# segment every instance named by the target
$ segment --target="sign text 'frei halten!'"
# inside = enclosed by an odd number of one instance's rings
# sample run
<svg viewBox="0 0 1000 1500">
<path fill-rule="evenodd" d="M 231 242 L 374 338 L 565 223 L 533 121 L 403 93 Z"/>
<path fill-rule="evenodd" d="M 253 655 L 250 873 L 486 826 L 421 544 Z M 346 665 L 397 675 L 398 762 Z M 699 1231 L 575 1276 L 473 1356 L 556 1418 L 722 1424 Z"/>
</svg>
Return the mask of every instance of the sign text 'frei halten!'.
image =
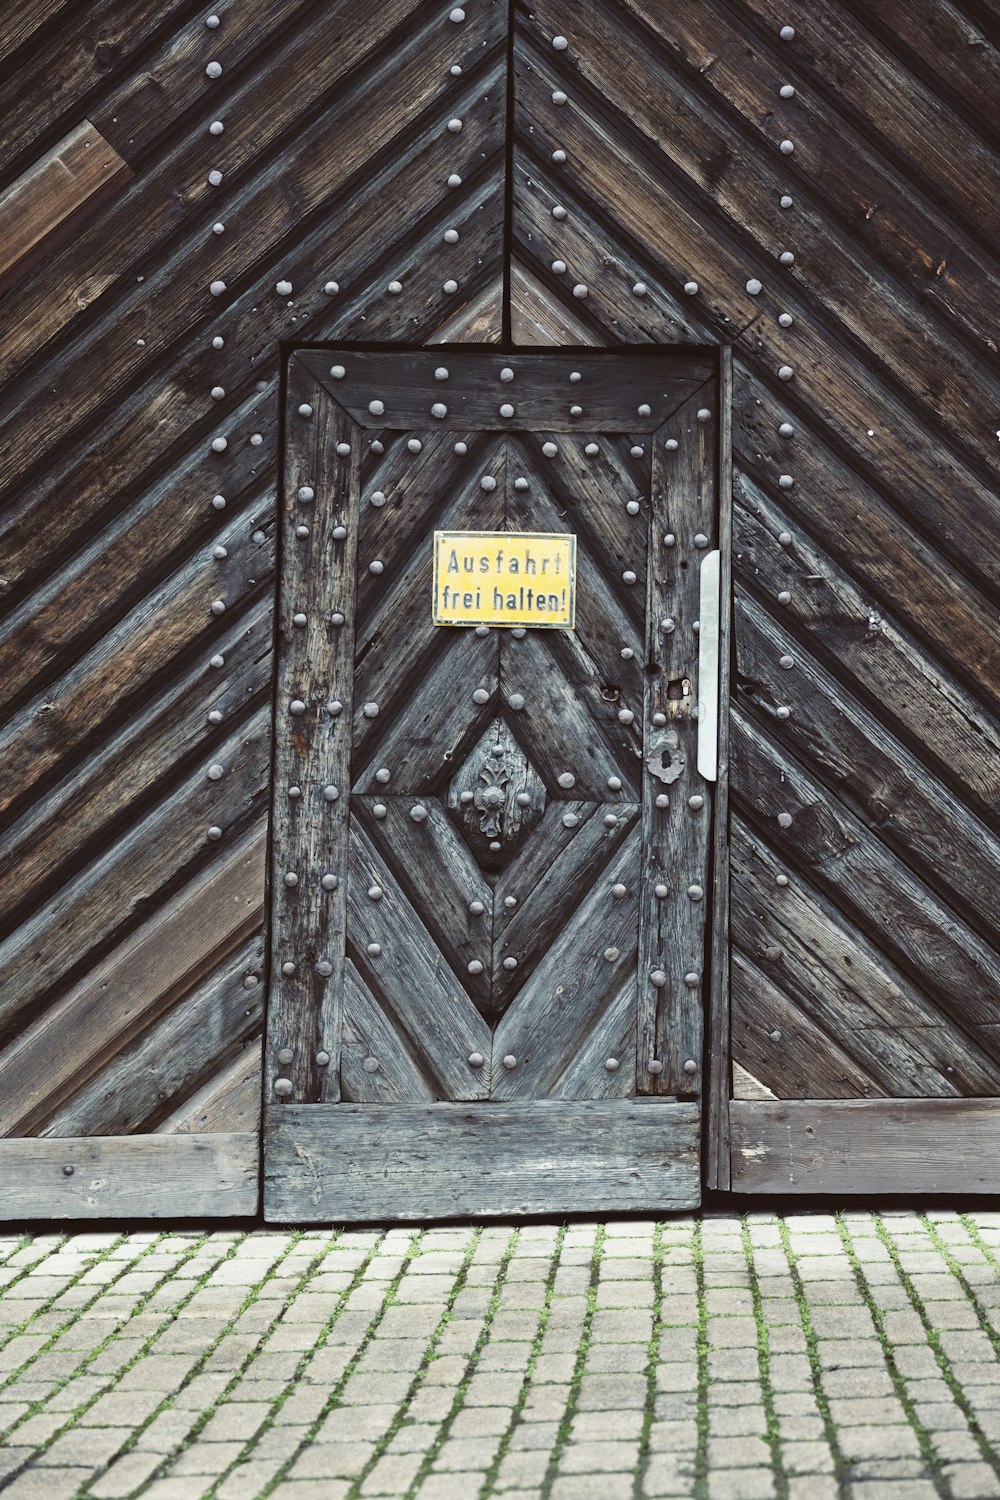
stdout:
<svg viewBox="0 0 1000 1500">
<path fill-rule="evenodd" d="M 454 531 L 434 532 L 434 584 L 433 617 L 435 625 L 475 625 L 574 628 L 576 536 L 565 534 Z"/>
</svg>

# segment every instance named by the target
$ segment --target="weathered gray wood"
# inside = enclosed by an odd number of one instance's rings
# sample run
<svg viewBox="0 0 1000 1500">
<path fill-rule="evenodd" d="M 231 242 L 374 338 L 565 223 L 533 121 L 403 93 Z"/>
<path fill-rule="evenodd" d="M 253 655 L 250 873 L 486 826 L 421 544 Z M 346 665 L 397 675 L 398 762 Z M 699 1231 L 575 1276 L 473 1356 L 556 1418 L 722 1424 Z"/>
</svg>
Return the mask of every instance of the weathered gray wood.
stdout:
<svg viewBox="0 0 1000 1500">
<path fill-rule="evenodd" d="M 520 1213 L 663 1211 L 695 1207 L 701 1201 L 698 1150 L 700 1123 L 697 1106 L 662 1101 L 571 1101 L 563 1099 L 502 1104 L 369 1107 L 342 1104 L 336 1108 L 296 1105 L 267 1111 L 264 1216 L 271 1222 L 341 1222 L 491 1217 Z"/>
<path fill-rule="evenodd" d="M 803 865 L 818 886 L 889 954 L 915 974 L 930 979 L 937 1004 L 962 1020 L 966 1027 L 1000 1020 L 1000 957 L 934 896 L 928 887 L 899 860 L 837 798 L 788 757 L 735 707 L 731 716 L 733 772 L 739 777 L 739 801 L 773 832 L 774 843 L 792 865 Z M 782 815 L 792 819 L 786 828 L 776 822 Z"/>
<path fill-rule="evenodd" d="M 997 1193 L 997 1159 L 1000 1154 L 1000 1099 L 968 1099 L 964 1100 L 733 1101 L 731 1105 L 732 1153 L 732 1190 L 737 1193 L 852 1195 L 870 1193 L 916 1196 Z"/>
<path fill-rule="evenodd" d="M 351 858 L 347 897 L 347 934 L 351 957 L 361 977 L 392 1020 L 439 1096 L 455 1099 L 485 1098 L 489 1085 L 482 1066 L 471 1065 L 468 1058 L 475 1053 L 488 1060 L 491 1050 L 490 1030 L 461 983 L 438 950 L 417 912 L 357 818 L 350 821 Z"/>
<path fill-rule="evenodd" d="M 553 937 L 549 949 L 499 1020 L 493 1038 L 494 1072 L 492 1095 L 493 1099 L 544 1099 L 576 1056 L 624 983 L 624 977 L 634 975 L 637 946 L 641 839 L 637 824 L 618 848 L 580 905 Z M 595 1091 L 600 1092 L 598 1066 L 595 1061 Z M 615 885 L 625 885 L 625 895 L 614 895 Z M 503 1064 L 507 1057 L 514 1059 L 510 1067 Z"/>
<path fill-rule="evenodd" d="M 707 1020 L 708 1063 L 705 1168 L 706 1186 L 722 1192 L 730 1187 L 730 1155 L 728 1113 L 730 1087 L 731 899 L 729 775 L 729 714 L 733 628 L 731 610 L 733 558 L 732 427 L 733 367 L 731 347 L 720 349 L 718 380 L 718 442 L 720 570 L 718 772 L 714 790 L 712 846 L 712 905 L 710 917 L 710 1004 Z"/>
<path fill-rule="evenodd" d="M 636 1095 L 637 1027 L 636 983 L 634 974 L 627 974 L 617 994 L 588 1032 L 584 1042 L 563 1073 L 550 1087 L 549 1094 L 552 1099 L 624 1099 Z M 495 1059 L 495 1065 L 502 1066 L 500 1059 Z M 608 1067 L 609 1061 L 617 1065 Z"/>
<path fill-rule="evenodd" d="M 802 1015 L 822 1028 L 870 1077 L 877 1091 L 895 1097 L 993 1094 L 1000 1089 L 1000 1067 L 990 1035 L 980 1026 L 973 1037 L 962 1020 L 938 1006 L 935 985 L 919 990 L 852 921 L 813 888 L 801 871 L 789 875 L 783 862 L 734 815 L 731 848 L 733 877 L 732 940 L 784 993 Z M 822 1097 L 821 1088 L 815 1082 L 803 1089 L 803 1097 Z M 754 1009 L 753 996 L 740 1002 Z M 738 1046 L 733 1055 L 743 1060 Z"/>
<path fill-rule="evenodd" d="M 278 603 L 279 636 L 274 731 L 275 743 L 271 870 L 271 977 L 265 1062 L 267 1095 L 299 1101 L 338 1098 L 347 876 L 356 567 L 360 457 L 357 429 L 293 356 L 288 372 L 286 461 L 282 504 L 283 564 Z M 337 543 L 331 535 L 337 525 L 346 528 L 346 537 Z M 337 444 L 348 444 L 348 456 L 337 455 Z M 300 524 L 309 527 L 305 538 L 296 533 Z"/>
<path fill-rule="evenodd" d="M 604 872 L 605 866 L 635 823 L 640 809 L 635 804 L 611 802 L 596 804 L 553 799 L 547 807 L 541 824 L 536 828 L 519 858 L 498 876 L 495 888 L 493 923 L 493 1011 L 498 1016 L 516 996 L 587 893 L 598 884 L 610 888 L 613 882 Z M 502 968 L 504 957 L 516 957 L 518 967 L 512 971 Z M 568 829 L 562 820 L 568 812 L 581 821 Z M 619 821 L 610 829 L 603 820 L 610 815 Z"/>
<path fill-rule="evenodd" d="M 657 669 L 646 673 L 644 711 L 643 850 L 638 967 L 639 1023 L 639 1088 L 651 1094 L 690 1095 L 702 1093 L 703 998 L 710 994 L 706 946 L 706 911 L 711 907 L 711 847 L 714 789 L 697 771 L 698 634 L 700 560 L 708 547 L 718 546 L 717 483 L 718 412 L 714 397 L 699 391 L 657 432 L 653 444 L 646 643 L 646 661 Z M 657 807 L 656 797 L 667 798 L 667 806 Z"/>
<path fill-rule="evenodd" d="M 0 1218 L 7 1220 L 161 1219 L 218 1218 L 255 1215 L 258 1208 L 258 1135 L 252 1132 L 129 1136 L 105 1136 L 64 1139 L 36 1138 L 0 1139 Z"/>
<path fill-rule="evenodd" d="M 449 367 L 446 357 L 432 352 L 410 354 L 357 351 L 331 354 L 326 351 L 304 351 L 299 357 L 360 426 L 409 430 L 427 428 L 433 403 L 440 402 L 449 408 L 442 425 L 525 433 L 577 433 L 583 420 L 592 431 L 652 433 L 713 371 L 704 357 L 678 355 L 667 365 L 658 350 L 653 355 L 638 351 L 623 355 L 624 372 L 636 405 L 649 404 L 649 416 L 627 411 L 620 388 L 606 382 L 607 357 L 575 351 L 539 355 L 519 351 L 460 355 Z M 374 417 L 368 409 L 373 398 L 383 401 L 385 412 Z M 343 365 L 346 375 L 334 380 L 329 374 L 331 362 Z M 434 371 L 444 363 L 451 373 L 448 381 L 437 381 Z M 514 417 L 502 416 L 499 407 L 506 400 L 515 406 Z M 499 378 L 504 367 L 513 367 L 516 377 L 509 384 Z M 569 414 L 572 403 L 583 405 L 584 418 Z M 569 376 L 577 371 L 582 379 L 571 385 Z"/>
<path fill-rule="evenodd" d="M 390 1104 L 429 1101 L 435 1098 L 435 1090 L 422 1071 L 419 1049 L 408 1047 L 406 1033 L 391 1022 L 363 981 L 349 957 L 344 967 L 344 1019 L 341 1046 L 341 1096 L 344 1101 L 362 1104 Z"/>
<path fill-rule="evenodd" d="M 259 826 L 224 848 L 223 858 L 209 864 L 172 899 L 167 902 L 47 1008 L 23 1023 L 0 1057 L 0 1135 L 31 1131 L 65 1092 L 79 1088 L 183 993 L 195 985 L 211 955 L 236 947 L 261 924 L 265 830 Z M 47 952 L 46 961 L 54 967 L 57 956 Z M 13 988 L 12 1003 L 20 993 Z"/>
<path fill-rule="evenodd" d="M 261 1085 L 263 1054 L 263 1035 L 252 1041 L 222 1071 L 211 1078 L 192 1096 L 187 1099 L 158 1125 L 157 1134 L 193 1134 L 239 1132 L 253 1132 L 259 1139 L 261 1127 Z"/>
<path fill-rule="evenodd" d="M 891 849 L 950 898 L 963 917 L 989 937 L 996 931 L 996 891 L 1000 878 L 1000 840 L 934 779 L 925 776 L 920 761 L 828 674 L 796 640 L 739 588 L 736 597 L 737 658 L 741 703 L 752 705 L 768 718 L 770 732 L 824 783 L 830 784 Z M 781 706 L 791 710 L 786 717 L 775 717 Z M 793 669 L 782 669 L 780 662 L 791 658 Z"/>
</svg>

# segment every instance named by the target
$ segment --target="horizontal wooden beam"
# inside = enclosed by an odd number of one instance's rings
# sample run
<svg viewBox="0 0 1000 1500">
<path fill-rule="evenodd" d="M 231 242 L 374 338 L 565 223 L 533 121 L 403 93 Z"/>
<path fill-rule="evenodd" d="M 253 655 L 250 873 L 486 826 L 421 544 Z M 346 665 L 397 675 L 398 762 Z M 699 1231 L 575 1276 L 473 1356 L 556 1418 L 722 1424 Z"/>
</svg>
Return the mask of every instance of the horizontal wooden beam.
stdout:
<svg viewBox="0 0 1000 1500">
<path fill-rule="evenodd" d="M 700 1201 L 700 1110 L 696 1104 L 649 1100 L 572 1101 L 559 1099 L 539 1102 L 386 1106 L 336 1104 L 271 1106 L 267 1116 L 265 1139 L 265 1216 L 269 1222 L 351 1222 L 377 1220 L 426 1220 L 536 1213 L 662 1211 L 697 1207 Z"/>
<path fill-rule="evenodd" d="M 967 1099 L 731 1101 L 732 1192 L 752 1194 L 852 1194 L 881 1193 L 933 1195 L 960 1193 L 996 1193 L 1000 1188 L 1000 1099 Z"/>
<path fill-rule="evenodd" d="M 71 222 L 83 209 L 94 210 L 114 187 L 134 177 L 131 167 L 89 121 L 82 121 L 0 195 L 0 289 L 26 271 L 58 233 L 63 237 Z"/>
<path fill-rule="evenodd" d="M 77 1139 L 37 1137 L 0 1139 L 0 1220 L 151 1218 L 222 1218 L 255 1215 L 258 1208 L 259 1142 L 255 1132 L 236 1133 L 82 1137 Z"/>
</svg>

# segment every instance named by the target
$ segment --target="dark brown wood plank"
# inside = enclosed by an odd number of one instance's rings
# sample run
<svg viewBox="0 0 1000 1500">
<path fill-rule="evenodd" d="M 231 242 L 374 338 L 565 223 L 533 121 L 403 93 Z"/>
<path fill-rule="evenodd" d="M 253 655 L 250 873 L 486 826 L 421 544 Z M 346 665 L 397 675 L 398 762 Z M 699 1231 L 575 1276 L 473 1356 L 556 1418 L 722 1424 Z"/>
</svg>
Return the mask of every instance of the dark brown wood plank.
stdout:
<svg viewBox="0 0 1000 1500">
<path fill-rule="evenodd" d="M 0 1055 L 0 1135 L 29 1133 L 52 1112 L 52 1103 L 84 1085 L 173 1003 L 177 995 L 192 987 L 207 965 L 220 960 L 261 928 L 265 828 L 257 828 L 227 849 L 223 859 L 202 869 L 174 898 L 160 902 L 146 923 L 125 939 L 50 1006 L 27 1019 L 23 1011 L 32 998 L 32 985 L 10 965 L 4 972 L 10 988 L 9 1003 L 21 1027 Z M 47 944 L 30 950 L 37 967 L 39 952 L 45 953 L 49 987 L 66 969 L 65 955 Z M 100 922 L 83 913 L 81 947 L 103 936 Z M 22 944 L 30 944 L 33 924 L 26 924 L 16 935 Z M 107 905 L 124 905 L 125 894 L 114 889 Z M 74 928 L 63 921 L 72 941 Z M 43 995 L 47 988 L 41 980 L 37 985 Z"/>
<path fill-rule="evenodd" d="M 62 239 L 84 214 L 93 212 L 107 197 L 134 176 L 131 168 L 88 120 L 75 127 L 28 170 L 0 194 L 0 293 L 41 255 L 50 253 L 56 235 Z"/>
<path fill-rule="evenodd" d="M 822 1030 L 741 952 L 732 954 L 732 1002 L 731 1031 L 733 1059 L 779 1099 L 815 1098 L 850 1099 L 884 1095 L 888 1090 L 880 1088 L 870 1073 L 838 1045 L 835 1037 Z"/>
<path fill-rule="evenodd" d="M 996 1159 L 1000 1149 L 1000 1099 L 969 1100 L 733 1101 L 731 1105 L 733 1147 L 731 1184 L 735 1193 L 814 1194 L 846 1195 L 872 1193 L 914 1196 L 996 1193 Z"/>
<path fill-rule="evenodd" d="M 520 1213 L 659 1211 L 696 1207 L 700 1200 L 698 1156 L 699 1118 L 696 1106 L 662 1101 L 555 1101 L 474 1106 L 444 1103 L 421 1106 L 372 1107 L 343 1105 L 333 1111 L 301 1105 L 268 1111 L 264 1217 L 270 1222 L 341 1222 L 491 1217 Z"/>
<path fill-rule="evenodd" d="M 335 624 L 331 606 L 353 600 L 356 572 L 360 463 L 355 424 L 292 356 L 288 372 L 286 460 L 281 508 L 283 563 L 279 596 L 275 715 L 274 806 L 271 865 L 272 955 L 266 1062 L 270 1095 L 298 1102 L 338 1098 L 347 874 L 354 638 L 354 610 L 346 606 Z M 339 442 L 351 446 L 351 459 L 345 462 L 335 453 Z M 339 542 L 331 538 L 338 525 L 347 533 Z"/>
<path fill-rule="evenodd" d="M 957 907 L 963 917 L 988 938 L 995 933 L 997 884 L 1000 879 L 1000 841 L 924 770 L 920 761 L 889 733 L 872 712 L 865 709 L 781 626 L 740 589 L 736 590 L 735 619 L 740 702 L 768 718 L 769 733 L 839 795 L 877 834 L 880 839 Z M 795 663 L 788 671 L 780 664 Z"/>
<path fill-rule="evenodd" d="M 700 565 L 706 551 L 719 546 L 718 487 L 718 412 L 714 396 L 699 391 L 655 435 L 652 459 L 649 578 L 646 602 L 646 662 L 657 670 L 645 672 L 643 845 L 638 966 L 640 1091 L 656 1094 L 687 1095 L 703 1092 L 702 1060 L 705 998 L 710 992 L 706 964 L 706 911 L 711 901 L 710 860 L 715 790 L 697 770 Z"/>
<path fill-rule="evenodd" d="M 735 709 L 732 714 L 732 765 L 738 805 L 753 812 L 754 819 L 773 831 L 772 841 L 792 867 L 799 866 L 864 931 L 876 933 L 878 946 L 933 987 L 939 1004 L 970 1027 L 1000 1020 L 1000 958 L 947 907 L 839 801 Z"/>
<path fill-rule="evenodd" d="M 36 1121 L 33 1133 L 53 1137 L 146 1134 L 158 1129 L 159 1124 L 234 1060 L 241 1058 L 246 1044 L 261 1031 L 264 1017 L 264 987 L 257 981 L 247 988 L 248 976 L 258 981 L 263 965 L 263 940 L 260 932 L 227 956 L 209 976 L 191 975 L 192 989 L 178 993 L 171 1008 L 157 1018 L 135 1041 L 117 1050 L 83 1088 L 75 1091 L 72 1083 L 48 1100 L 48 1117 Z"/>
<path fill-rule="evenodd" d="M 635 408 L 628 411 L 620 390 L 603 378 L 608 357 L 584 352 L 457 354 L 450 362 L 435 353 L 396 354 L 361 350 L 333 358 L 347 372 L 335 381 L 329 374 L 331 359 L 327 351 L 306 351 L 299 357 L 360 426 L 416 431 L 428 428 L 434 403 L 446 405 L 447 412 L 435 425 L 491 431 L 530 433 L 576 433 L 584 426 L 595 432 L 651 433 L 711 375 L 711 365 L 696 356 L 631 353 L 617 357 L 625 360 L 630 396 L 634 394 Z M 372 399 L 380 400 L 386 410 L 375 417 L 368 411 Z M 442 363 L 450 371 L 447 381 L 434 377 Z M 499 408 L 507 402 L 515 408 L 512 416 L 502 415 Z M 513 369 L 513 380 L 501 379 L 503 369 Z M 572 405 L 581 405 L 582 414 L 570 414 Z M 576 371 L 581 378 L 572 384 L 569 377 Z M 648 414 L 637 410 L 648 405 Z"/>
<path fill-rule="evenodd" d="M 799 874 L 788 875 L 785 862 L 735 815 L 732 827 L 732 941 L 797 1008 L 831 1038 L 872 1078 L 879 1091 L 893 1097 L 993 1094 L 1000 1088 L 1000 1062 L 987 1028 L 977 1027 L 974 1038 L 959 1011 L 957 1019 L 939 1007 L 933 984 L 924 992 L 886 958 L 849 917 L 845 918 Z M 819 1097 L 815 1087 L 803 1097 Z"/>
<path fill-rule="evenodd" d="M 6 1220 L 168 1219 L 252 1217 L 258 1210 L 259 1141 L 256 1132 L 130 1136 L 106 1136 L 60 1140 L 33 1138 L 0 1141 L 0 1174 L 4 1182 L 0 1214 Z"/>
<path fill-rule="evenodd" d="M 875 707 L 881 719 L 918 747 L 921 759 L 962 798 L 994 808 L 1000 792 L 994 767 L 1000 760 L 1000 718 L 970 692 L 950 663 L 966 664 L 974 652 L 977 676 L 986 686 L 988 612 L 961 605 L 961 581 L 934 562 L 931 569 L 902 542 L 897 524 L 895 553 L 881 579 L 868 571 L 869 559 L 880 568 L 876 545 L 848 540 L 839 563 L 817 543 L 816 532 L 828 530 L 833 541 L 832 515 L 817 526 L 811 515 L 786 511 L 744 471 L 735 475 L 734 550 L 739 581 L 779 605 L 791 625 L 822 660 L 847 682 L 853 696 Z M 912 619 L 932 614 L 934 639 L 927 646 L 899 619 L 899 612 Z M 865 505 L 866 521 L 878 532 L 872 506 Z M 933 606 L 943 599 L 942 614 Z"/>
</svg>

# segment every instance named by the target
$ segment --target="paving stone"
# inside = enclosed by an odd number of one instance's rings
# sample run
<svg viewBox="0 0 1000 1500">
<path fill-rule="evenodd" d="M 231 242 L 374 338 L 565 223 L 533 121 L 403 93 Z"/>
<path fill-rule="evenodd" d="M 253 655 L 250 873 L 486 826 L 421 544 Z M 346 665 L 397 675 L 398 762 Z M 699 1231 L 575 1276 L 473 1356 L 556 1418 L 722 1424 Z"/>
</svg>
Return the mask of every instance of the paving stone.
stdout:
<svg viewBox="0 0 1000 1500">
<path fill-rule="evenodd" d="M 569 1443 L 559 1459 L 558 1473 L 563 1474 L 575 1473 L 580 1474 L 605 1473 L 610 1475 L 631 1474 L 637 1463 L 639 1451 L 638 1441 L 608 1440 Z"/>
<path fill-rule="evenodd" d="M 775 1493 L 775 1484 L 772 1472 L 765 1468 L 710 1471 L 708 1478 L 708 1500 L 771 1500 Z"/>
<path fill-rule="evenodd" d="M 345 1441 L 332 1443 L 313 1443 L 297 1458 L 288 1475 L 289 1479 L 311 1479 L 356 1478 L 367 1465 L 375 1451 L 375 1443 L 368 1441 Z"/>
<path fill-rule="evenodd" d="M 29 1468 L 13 1479 L 4 1491 L 5 1500 L 74 1500 L 94 1473 L 94 1469 L 85 1467 L 59 1468 Z M 190 1496 L 163 1497 L 163 1500 L 190 1500 Z"/>
<path fill-rule="evenodd" d="M 143 1486 L 163 1460 L 160 1454 L 134 1451 L 124 1455 L 111 1464 L 110 1468 L 91 1483 L 90 1492 L 97 1500 L 120 1500 Z"/>
<path fill-rule="evenodd" d="M 32 1461 L 36 1464 L 47 1467 L 69 1467 L 83 1465 L 95 1467 L 106 1465 L 127 1439 L 128 1434 L 116 1427 L 96 1429 L 73 1427 L 62 1434 Z"/>
<path fill-rule="evenodd" d="M 631 1474 L 617 1474 L 597 1473 L 589 1475 L 574 1473 L 557 1476 L 550 1492 L 551 1500 L 632 1500 L 633 1483 Z"/>
<path fill-rule="evenodd" d="M 238 1441 L 226 1442 L 203 1442 L 199 1440 L 184 1450 L 171 1464 L 168 1477 L 187 1476 L 215 1476 L 222 1473 L 240 1457 L 244 1444 Z"/>
</svg>

